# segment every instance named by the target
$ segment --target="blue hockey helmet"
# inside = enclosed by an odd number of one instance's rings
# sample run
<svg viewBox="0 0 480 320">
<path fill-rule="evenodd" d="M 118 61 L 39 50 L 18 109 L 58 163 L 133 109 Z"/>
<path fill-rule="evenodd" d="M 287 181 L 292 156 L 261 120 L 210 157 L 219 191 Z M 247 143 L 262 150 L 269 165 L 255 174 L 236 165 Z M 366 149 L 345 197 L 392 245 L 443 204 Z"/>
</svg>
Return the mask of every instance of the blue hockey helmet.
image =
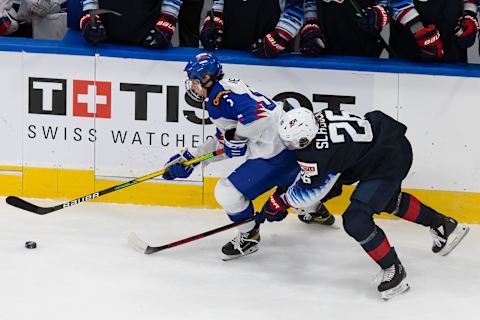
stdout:
<svg viewBox="0 0 480 320">
<path fill-rule="evenodd" d="M 206 98 L 206 86 L 210 81 L 214 82 L 221 79 L 223 75 L 222 66 L 217 57 L 210 53 L 201 53 L 196 55 L 194 59 L 188 62 L 184 70 L 187 74 L 188 78 L 185 82 L 187 93 L 193 100 L 201 102 Z"/>
<path fill-rule="evenodd" d="M 220 62 L 216 56 L 210 53 L 205 52 L 196 55 L 194 59 L 188 62 L 184 70 L 187 74 L 189 79 L 199 79 L 203 84 L 206 79 L 207 74 L 211 80 L 215 80 L 223 75 L 222 66 Z"/>
</svg>

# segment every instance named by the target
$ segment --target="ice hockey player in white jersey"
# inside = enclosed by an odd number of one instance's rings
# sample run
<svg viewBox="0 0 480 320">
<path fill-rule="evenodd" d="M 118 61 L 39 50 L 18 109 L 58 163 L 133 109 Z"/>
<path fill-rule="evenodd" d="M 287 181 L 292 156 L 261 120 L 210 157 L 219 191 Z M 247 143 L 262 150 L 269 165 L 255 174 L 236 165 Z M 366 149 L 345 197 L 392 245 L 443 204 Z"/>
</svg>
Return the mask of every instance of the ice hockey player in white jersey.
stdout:
<svg viewBox="0 0 480 320">
<path fill-rule="evenodd" d="M 274 187 L 285 187 L 293 183 L 299 172 L 294 152 L 285 148 L 278 135 L 277 124 L 284 112 L 282 103 L 276 102 L 254 90 L 238 79 L 223 80 L 222 66 L 217 58 L 209 53 L 201 53 L 188 63 L 185 69 L 188 77 L 186 81 L 187 92 L 192 99 L 205 103 L 211 120 L 217 128 L 216 138 L 198 147 L 196 154 L 201 155 L 223 147 L 225 152 L 223 156 L 214 158 L 218 160 L 246 155 L 247 160 L 226 178 L 220 179 L 215 188 L 215 199 L 225 210 L 232 221 L 242 221 L 254 217 L 254 208 L 251 201 Z M 258 222 L 252 221 L 239 226 L 239 234 L 221 249 L 227 260 L 257 251 L 260 238 Z M 189 151 L 183 151 L 172 157 L 167 164 L 175 163 L 163 177 L 169 180 L 188 177 L 193 172 L 193 166 L 185 167 L 179 163 L 195 157 Z M 318 219 L 314 222 L 330 225 L 334 223 L 334 218 L 323 206 L 319 208 L 308 208 L 309 218 Z"/>
</svg>

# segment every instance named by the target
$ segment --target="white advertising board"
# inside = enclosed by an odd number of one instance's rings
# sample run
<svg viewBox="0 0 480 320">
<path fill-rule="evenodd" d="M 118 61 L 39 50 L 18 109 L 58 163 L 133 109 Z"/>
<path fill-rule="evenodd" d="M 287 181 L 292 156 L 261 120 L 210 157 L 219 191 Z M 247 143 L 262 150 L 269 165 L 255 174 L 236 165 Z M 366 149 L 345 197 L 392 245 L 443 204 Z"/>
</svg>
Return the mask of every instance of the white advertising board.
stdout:
<svg viewBox="0 0 480 320">
<path fill-rule="evenodd" d="M 24 118 L 23 129 L 23 166 L 34 167 L 78 169 L 93 169 L 93 162 L 95 135 L 95 118 L 78 115 L 79 111 L 72 103 L 72 96 L 77 95 L 81 96 L 85 95 L 78 84 L 83 81 L 92 82 L 94 78 L 94 57 L 65 55 L 23 53 L 23 79 L 19 91 L 23 92 L 24 102 L 17 107 L 23 111 Z"/>
<path fill-rule="evenodd" d="M 96 74 L 97 84 L 106 83 L 111 84 L 111 116 L 96 119 L 97 138 L 95 158 L 96 174 L 103 176 L 113 176 L 134 177 L 159 170 L 167 160 L 181 149 L 187 148 L 191 150 L 204 142 L 203 118 L 207 117 L 202 109 L 196 109 L 185 102 L 183 63 L 174 62 L 141 60 L 131 60 L 100 57 L 97 63 Z M 193 181 L 202 181 L 201 170 L 196 170 L 188 180 Z"/>
<path fill-rule="evenodd" d="M 3 165 L 20 165 L 51 168 L 94 169 L 97 176 L 118 177 L 135 177 L 159 170 L 172 155 L 184 147 L 193 149 L 214 133 L 215 127 L 208 123 L 208 114 L 185 99 L 183 62 L 157 61 L 103 57 L 1 52 L 0 65 L 12 76 L 7 80 L 1 79 L 0 93 L 3 99 L 0 131 L 2 144 L 9 148 L 0 158 Z M 359 114 L 378 109 L 407 124 L 409 137 L 414 149 L 414 164 L 404 186 L 409 188 L 480 192 L 480 143 L 478 139 L 480 129 L 476 126 L 477 104 L 480 99 L 480 79 L 472 78 L 362 72 L 224 64 L 225 77 L 239 78 L 269 97 L 279 99 L 288 98 L 292 103 L 310 106 L 315 110 L 327 107 L 338 107 Z M 205 169 L 204 176 L 225 177 L 244 160 L 235 159 L 213 164 Z M 202 180 L 202 170 L 197 170 L 188 181 L 196 183 Z"/>
<path fill-rule="evenodd" d="M 478 123 L 480 96 L 480 79 L 474 78 L 449 77 L 418 75 L 401 75 L 399 84 L 400 98 L 400 120 L 408 125 L 407 135 L 412 144 L 414 155 L 414 163 L 405 185 L 411 188 L 433 190 L 480 192 L 480 127 Z"/>
<path fill-rule="evenodd" d="M 0 108 L 0 144 L 2 148 L 0 155 L 0 165 L 7 166 L 21 166 L 22 158 L 22 139 L 23 121 L 24 113 L 22 107 L 24 104 L 25 95 L 22 94 L 22 89 L 23 76 L 20 70 L 22 70 L 22 54 L 17 52 L 0 52 L 0 67 L 2 71 L 2 75 L 0 78 L 0 95 L 1 99 Z"/>
</svg>

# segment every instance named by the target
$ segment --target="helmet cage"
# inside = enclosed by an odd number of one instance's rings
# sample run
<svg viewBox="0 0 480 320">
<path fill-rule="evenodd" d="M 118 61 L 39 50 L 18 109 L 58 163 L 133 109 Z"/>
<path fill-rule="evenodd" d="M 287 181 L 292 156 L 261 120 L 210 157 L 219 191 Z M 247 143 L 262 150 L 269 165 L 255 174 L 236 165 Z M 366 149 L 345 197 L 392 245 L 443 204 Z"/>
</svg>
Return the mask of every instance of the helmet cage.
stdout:
<svg viewBox="0 0 480 320">
<path fill-rule="evenodd" d="M 206 85 L 211 81 L 215 81 L 223 76 L 222 66 L 217 57 L 210 53 L 200 53 L 186 65 L 185 70 L 188 78 L 185 82 L 186 91 L 188 96 L 197 102 L 203 102 L 206 98 L 199 94 L 201 87 L 206 88 Z"/>
<path fill-rule="evenodd" d="M 199 79 L 188 79 L 188 77 L 185 81 L 185 87 L 187 95 L 193 100 L 197 102 L 202 102 L 204 101 L 206 97 L 198 93 L 201 89 L 207 90 L 206 89 L 203 85 Z"/>
</svg>

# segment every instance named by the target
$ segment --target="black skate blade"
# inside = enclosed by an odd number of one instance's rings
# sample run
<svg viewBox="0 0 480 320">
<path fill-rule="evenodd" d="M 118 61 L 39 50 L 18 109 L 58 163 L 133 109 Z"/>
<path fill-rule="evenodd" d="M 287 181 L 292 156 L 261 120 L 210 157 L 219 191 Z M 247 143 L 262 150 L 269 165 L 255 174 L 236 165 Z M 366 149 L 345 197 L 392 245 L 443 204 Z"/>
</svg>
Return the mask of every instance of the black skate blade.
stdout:
<svg viewBox="0 0 480 320">
<path fill-rule="evenodd" d="M 295 209 L 294 207 L 294 210 L 297 214 L 299 220 L 302 222 L 306 224 L 313 225 L 319 225 L 336 229 L 340 229 L 340 227 L 337 222 L 337 220 L 334 215 L 331 215 L 333 221 L 329 221 L 329 218 L 321 219 L 316 220 L 311 214 L 305 212 L 305 210 L 301 209 Z M 305 215 L 306 216 L 310 217 L 308 219 L 304 219 Z"/>
<path fill-rule="evenodd" d="M 229 256 L 223 254 L 222 261 L 228 261 L 236 259 L 249 255 L 258 251 L 258 246 L 255 246 L 248 249 L 242 254 L 235 255 Z"/>
<path fill-rule="evenodd" d="M 338 229 L 342 229 L 341 228 L 338 224 L 336 219 L 332 224 L 326 224 L 321 222 L 317 222 L 313 220 L 308 222 L 302 221 L 305 223 L 309 225 L 315 225 L 322 226 L 326 228 Z"/>
</svg>

